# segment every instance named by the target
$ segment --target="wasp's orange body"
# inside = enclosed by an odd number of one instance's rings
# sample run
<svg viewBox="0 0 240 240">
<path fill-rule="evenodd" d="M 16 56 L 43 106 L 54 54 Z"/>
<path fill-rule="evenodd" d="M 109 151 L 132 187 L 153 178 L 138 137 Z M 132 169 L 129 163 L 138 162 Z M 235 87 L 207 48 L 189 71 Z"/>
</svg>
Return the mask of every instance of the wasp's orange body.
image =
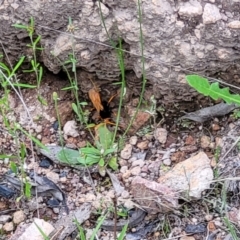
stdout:
<svg viewBox="0 0 240 240">
<path fill-rule="evenodd" d="M 88 94 L 90 99 L 98 113 L 102 110 L 103 110 L 103 106 L 101 100 L 100 94 L 99 93 L 99 89 L 97 87 L 93 87 L 93 88 L 89 90 Z"/>
</svg>

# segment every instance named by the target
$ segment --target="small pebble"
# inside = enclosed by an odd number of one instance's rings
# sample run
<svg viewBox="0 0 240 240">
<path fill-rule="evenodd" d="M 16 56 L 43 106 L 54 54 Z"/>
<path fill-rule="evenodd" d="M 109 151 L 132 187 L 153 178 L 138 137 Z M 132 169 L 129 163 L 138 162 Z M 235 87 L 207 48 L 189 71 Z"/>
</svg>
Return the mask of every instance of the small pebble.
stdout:
<svg viewBox="0 0 240 240">
<path fill-rule="evenodd" d="M 4 160 L 4 164 L 7 165 L 9 164 L 9 158 L 5 158 Z"/>
<path fill-rule="evenodd" d="M 14 226 L 13 222 L 8 222 L 4 224 L 3 229 L 4 231 L 9 232 L 13 231 L 14 230 Z"/>
<path fill-rule="evenodd" d="M 137 166 L 143 167 L 143 166 L 145 163 L 145 161 L 140 159 L 141 160 L 137 160 L 132 163 L 132 167 Z"/>
<path fill-rule="evenodd" d="M 55 131 L 57 131 L 59 126 L 59 125 L 58 121 L 55 121 L 52 126 Z"/>
<path fill-rule="evenodd" d="M 59 179 L 59 174 L 58 174 L 54 172 L 48 172 L 46 175 L 47 177 L 55 183 L 58 183 Z"/>
<path fill-rule="evenodd" d="M 121 197 L 127 199 L 125 198 L 129 198 L 129 194 L 130 195 L 128 191 L 125 190 L 121 193 Z"/>
<path fill-rule="evenodd" d="M 41 140 L 42 139 L 42 135 L 40 134 L 38 134 L 37 137 L 37 139 Z"/>
<path fill-rule="evenodd" d="M 39 164 L 40 167 L 44 168 L 48 168 L 53 164 L 50 162 L 51 161 L 46 158 L 43 158 Z"/>
<path fill-rule="evenodd" d="M 60 203 L 57 199 L 53 198 L 47 201 L 47 205 L 52 208 L 57 208 L 55 207 L 59 206 Z"/>
<path fill-rule="evenodd" d="M 217 131 L 220 130 L 220 126 L 218 124 L 214 123 L 213 122 L 212 126 L 211 126 L 213 131 Z"/>
<path fill-rule="evenodd" d="M 36 133 L 41 133 L 43 128 L 41 125 L 38 125 L 35 130 Z"/>
<path fill-rule="evenodd" d="M 157 128 L 154 132 L 154 136 L 160 143 L 165 144 L 166 142 L 168 133 L 166 129 L 162 128 Z"/>
<path fill-rule="evenodd" d="M 132 136 L 129 141 L 130 144 L 132 145 L 136 145 L 138 140 L 137 136 Z"/>
<path fill-rule="evenodd" d="M 127 166 L 128 164 L 128 162 L 126 160 L 122 159 L 120 159 L 118 163 L 119 163 L 120 166 Z"/>
<path fill-rule="evenodd" d="M 120 170 L 121 173 L 125 173 L 128 169 L 128 166 L 122 166 Z"/>
<path fill-rule="evenodd" d="M 135 167 L 130 170 L 132 175 L 136 176 L 140 174 L 141 170 L 140 166 L 137 166 Z"/>
<path fill-rule="evenodd" d="M 171 159 L 169 158 L 165 159 L 164 158 L 163 163 L 164 165 L 169 166 L 171 165 Z"/>
<path fill-rule="evenodd" d="M 131 175 L 131 171 L 129 170 L 127 170 L 124 174 L 123 172 L 122 178 L 124 179 L 128 179 L 130 176 Z"/>
<path fill-rule="evenodd" d="M 144 150 L 148 149 L 149 140 L 148 142 L 147 140 L 145 141 L 139 142 L 137 145 L 138 148 L 142 150 Z"/>
<path fill-rule="evenodd" d="M 59 214 L 60 211 L 59 208 L 53 208 L 53 212 L 56 214 Z"/>
<path fill-rule="evenodd" d="M 60 182 L 65 183 L 67 182 L 67 177 L 60 177 Z"/>
<path fill-rule="evenodd" d="M 126 144 L 126 145 L 123 150 L 122 150 L 120 154 L 123 159 L 127 160 L 131 157 L 132 153 L 132 145 L 130 144 Z"/>
<path fill-rule="evenodd" d="M 209 147 L 211 142 L 211 141 L 210 137 L 209 137 L 205 135 L 201 137 L 200 143 L 202 148 L 205 149 Z"/>
<path fill-rule="evenodd" d="M 18 211 L 13 214 L 13 222 L 16 224 L 18 224 L 24 221 L 26 217 L 23 211 L 21 210 Z"/>
</svg>

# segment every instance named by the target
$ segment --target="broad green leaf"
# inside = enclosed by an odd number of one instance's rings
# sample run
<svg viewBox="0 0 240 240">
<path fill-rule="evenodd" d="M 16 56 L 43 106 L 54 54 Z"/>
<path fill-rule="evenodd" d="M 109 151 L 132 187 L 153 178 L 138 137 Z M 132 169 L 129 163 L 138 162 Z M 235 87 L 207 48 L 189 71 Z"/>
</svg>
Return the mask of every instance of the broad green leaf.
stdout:
<svg viewBox="0 0 240 240">
<path fill-rule="evenodd" d="M 107 124 L 103 124 L 99 125 L 96 129 L 97 134 L 99 137 L 99 141 L 101 145 L 104 149 L 105 150 L 109 149 L 110 148 L 112 143 L 113 133 L 110 131 L 108 129 L 106 125 Z"/>
<path fill-rule="evenodd" d="M 81 148 L 80 151 L 81 153 L 86 154 L 91 154 L 100 156 L 101 154 L 99 150 L 93 147 L 83 147 L 85 148 Z"/>
<path fill-rule="evenodd" d="M 113 148 L 109 148 L 111 149 L 107 149 L 104 153 L 103 156 L 108 156 L 106 155 L 111 154 L 115 152 L 117 150 Z"/>
<path fill-rule="evenodd" d="M 57 158 L 60 162 L 68 164 L 72 164 L 75 165 L 81 163 L 79 162 L 80 158 L 80 154 L 79 151 L 71 149 L 64 149 L 64 148 L 58 153 Z"/>
<path fill-rule="evenodd" d="M 83 159 L 85 161 L 86 165 L 92 165 L 98 163 L 100 161 L 100 157 L 98 158 L 93 158 L 92 156 L 88 156 L 84 159 L 85 158 L 81 158 L 81 161 Z"/>
<path fill-rule="evenodd" d="M 118 169 L 117 158 L 116 157 L 112 157 L 109 162 L 108 164 L 113 170 L 117 170 Z"/>
<path fill-rule="evenodd" d="M 197 75 L 188 75 L 186 77 L 188 84 L 200 93 L 204 95 L 205 96 L 209 96 L 215 100 L 222 99 L 227 103 L 229 104 L 234 103 L 240 105 L 240 95 L 236 94 L 231 94 L 228 87 L 224 88 L 220 88 L 219 85 L 219 83 L 217 82 L 210 84 L 208 80 L 204 78 Z"/>
</svg>

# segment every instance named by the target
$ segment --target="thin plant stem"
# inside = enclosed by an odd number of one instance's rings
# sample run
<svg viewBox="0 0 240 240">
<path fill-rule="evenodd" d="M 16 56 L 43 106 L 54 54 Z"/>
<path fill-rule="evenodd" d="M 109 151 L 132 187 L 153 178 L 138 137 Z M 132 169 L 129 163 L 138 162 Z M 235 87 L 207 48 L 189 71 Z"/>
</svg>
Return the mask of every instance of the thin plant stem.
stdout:
<svg viewBox="0 0 240 240">
<path fill-rule="evenodd" d="M 146 82 L 145 67 L 144 49 L 143 33 L 142 28 L 142 12 L 141 7 L 142 1 L 140 0 L 138 0 L 138 14 L 139 18 L 140 36 L 140 44 L 141 54 L 142 72 L 142 87 L 139 101 L 135 112 L 132 118 L 131 119 L 129 124 L 127 128 L 123 134 L 123 137 L 127 134 L 133 123 L 133 122 L 135 119 L 141 105 L 143 98 L 146 86 Z"/>
</svg>

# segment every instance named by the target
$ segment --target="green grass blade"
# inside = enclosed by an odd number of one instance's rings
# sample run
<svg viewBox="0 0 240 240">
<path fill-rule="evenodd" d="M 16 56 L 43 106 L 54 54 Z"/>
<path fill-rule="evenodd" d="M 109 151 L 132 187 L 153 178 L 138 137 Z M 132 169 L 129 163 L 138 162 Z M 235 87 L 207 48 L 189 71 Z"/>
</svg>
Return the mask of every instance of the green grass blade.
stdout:
<svg viewBox="0 0 240 240">
<path fill-rule="evenodd" d="M 104 221 L 106 217 L 107 216 L 102 216 L 96 227 L 93 231 L 93 233 L 90 239 L 90 240 L 94 240 L 95 238 L 95 236 L 97 232 L 100 228 Z"/>
<path fill-rule="evenodd" d="M 21 65 L 25 58 L 25 56 L 22 56 L 14 67 L 11 73 L 10 77 L 13 76 L 18 69 Z"/>
<path fill-rule="evenodd" d="M 118 235 L 118 240 L 123 240 L 126 234 L 127 228 L 128 228 L 128 224 L 125 224 L 125 225 L 122 230 L 119 236 Z"/>
</svg>

